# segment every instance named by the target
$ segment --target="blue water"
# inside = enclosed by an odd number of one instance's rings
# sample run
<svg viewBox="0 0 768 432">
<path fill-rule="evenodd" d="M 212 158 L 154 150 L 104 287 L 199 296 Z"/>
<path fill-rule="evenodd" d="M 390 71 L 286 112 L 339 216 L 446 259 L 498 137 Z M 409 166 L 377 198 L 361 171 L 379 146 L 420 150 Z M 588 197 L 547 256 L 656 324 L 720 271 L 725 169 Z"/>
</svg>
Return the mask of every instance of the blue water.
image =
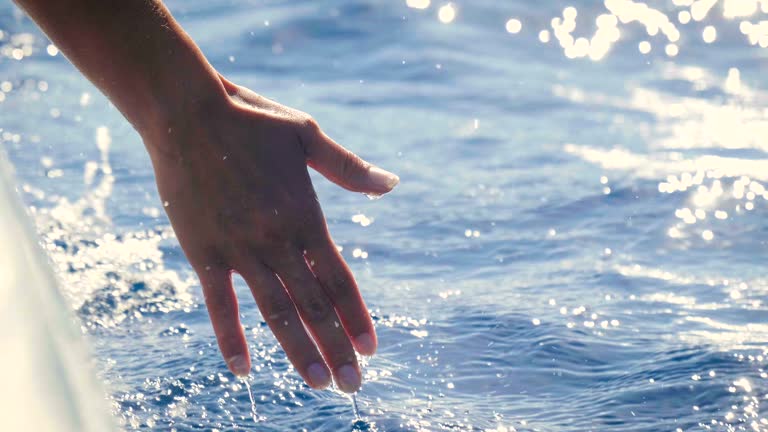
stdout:
<svg viewBox="0 0 768 432">
<path fill-rule="evenodd" d="M 136 134 L 104 97 L 75 70 L 7 0 L 0 2 L 0 138 L 16 167 L 22 193 L 95 356 L 94 363 L 124 430 L 393 431 L 585 431 L 768 430 L 762 407 L 768 390 L 768 281 L 765 270 L 768 163 L 768 82 L 765 77 L 766 52 L 740 30 L 764 18 L 760 12 L 741 18 L 724 18 L 728 7 L 757 3 L 747 0 L 720 1 L 711 10 L 682 25 L 688 2 L 656 1 L 648 3 L 670 19 L 679 35 L 619 21 L 620 39 L 594 60 L 560 46 L 550 20 L 577 12 L 574 37 L 592 37 L 607 6 L 595 1 L 455 1 L 453 21 L 443 1 L 418 10 L 399 0 L 277 1 L 168 1 L 170 8 L 220 71 L 234 81 L 313 115 L 331 136 L 369 160 L 400 175 L 402 183 L 392 194 L 377 202 L 339 189 L 317 175 L 313 178 L 332 232 L 359 281 L 376 321 L 381 351 L 364 366 L 366 383 L 357 398 L 361 419 L 356 419 L 350 398 L 333 391 L 312 391 L 303 385 L 266 327 L 241 280 L 237 284 L 255 368 L 248 381 L 254 392 L 255 415 L 245 386 L 228 373 L 218 351 L 197 284 L 162 212 L 148 159 Z M 518 34 L 504 28 L 511 17 L 523 24 Z M 539 31 L 548 30 L 549 42 L 541 42 Z M 359 224 L 361 213 L 373 223 Z"/>
</svg>

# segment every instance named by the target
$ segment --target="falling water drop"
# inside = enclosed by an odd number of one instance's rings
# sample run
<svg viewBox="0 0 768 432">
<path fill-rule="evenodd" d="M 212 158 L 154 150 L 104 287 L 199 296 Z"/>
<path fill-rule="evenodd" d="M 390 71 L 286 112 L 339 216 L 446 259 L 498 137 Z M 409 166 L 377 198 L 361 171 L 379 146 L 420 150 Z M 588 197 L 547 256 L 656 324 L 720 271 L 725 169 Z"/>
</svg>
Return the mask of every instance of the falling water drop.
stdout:
<svg viewBox="0 0 768 432">
<path fill-rule="evenodd" d="M 352 394 L 351 397 L 352 404 L 353 410 L 355 416 L 355 420 L 358 421 L 362 420 L 361 416 L 360 415 L 359 408 L 357 403 L 356 394 Z"/>
<path fill-rule="evenodd" d="M 254 423 L 258 423 L 259 419 L 256 410 L 256 405 L 252 390 L 250 385 L 246 378 L 242 378 L 242 381 L 246 387 L 249 395 L 251 406 L 251 412 Z"/>
<path fill-rule="evenodd" d="M 382 196 L 381 194 L 367 193 L 362 193 L 371 200 L 377 200 L 381 198 Z"/>
</svg>

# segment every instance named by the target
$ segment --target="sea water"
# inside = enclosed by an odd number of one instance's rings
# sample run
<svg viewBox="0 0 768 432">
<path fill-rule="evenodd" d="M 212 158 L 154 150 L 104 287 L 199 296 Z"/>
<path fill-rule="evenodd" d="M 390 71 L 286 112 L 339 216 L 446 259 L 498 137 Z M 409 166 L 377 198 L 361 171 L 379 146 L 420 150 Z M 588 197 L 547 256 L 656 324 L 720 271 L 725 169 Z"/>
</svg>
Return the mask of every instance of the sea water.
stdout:
<svg viewBox="0 0 768 432">
<path fill-rule="evenodd" d="M 585 431 L 765 430 L 768 323 L 765 266 L 768 168 L 766 106 L 764 1 L 430 1 L 426 0 L 246 1 L 170 0 L 167 4 L 219 71 L 234 81 L 313 115 L 330 136 L 368 160 L 400 175 L 401 183 L 393 193 L 375 201 L 341 189 L 312 174 L 331 232 L 354 272 L 375 320 L 381 348 L 364 369 L 365 383 L 357 398 L 360 418 L 378 431 Z M 156 193 L 150 164 L 137 135 L 117 112 L 7 0 L 0 7 L 0 139 L 16 168 L 21 192 L 93 352 L 113 410 L 125 430 L 192 431 L 198 430 L 331 431 L 360 429 L 349 397 L 332 391 L 312 391 L 301 382 L 261 318 L 243 282 L 236 281 L 254 368 L 247 389 L 228 372 L 218 351 L 196 279 L 178 246 Z"/>
</svg>

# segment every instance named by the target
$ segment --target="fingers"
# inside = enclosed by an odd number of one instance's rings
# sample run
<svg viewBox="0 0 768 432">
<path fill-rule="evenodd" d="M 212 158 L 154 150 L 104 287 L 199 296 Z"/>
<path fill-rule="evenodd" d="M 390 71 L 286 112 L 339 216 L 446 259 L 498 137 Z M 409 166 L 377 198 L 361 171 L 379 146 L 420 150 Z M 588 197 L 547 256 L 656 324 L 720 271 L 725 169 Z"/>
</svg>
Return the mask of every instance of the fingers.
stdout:
<svg viewBox="0 0 768 432">
<path fill-rule="evenodd" d="M 320 389 L 327 387 L 331 381 L 331 375 L 315 345 L 307 333 L 299 317 L 293 302 L 280 281 L 271 270 L 258 263 L 249 263 L 238 267 L 238 271 L 248 284 L 264 319 L 267 323 L 286 353 L 288 358 L 310 387 Z"/>
<path fill-rule="evenodd" d="M 355 353 L 351 343 L 343 328 L 331 302 L 320 285 L 301 254 L 297 251 L 295 255 L 279 260 L 275 269 L 287 288 L 300 315 L 302 320 L 313 336 L 326 361 L 330 366 L 338 386 L 343 392 L 352 393 L 358 390 L 361 384 L 361 376 Z"/>
<path fill-rule="evenodd" d="M 391 191 L 399 182 L 399 177 L 392 173 L 370 164 L 337 143 L 322 132 L 315 124 L 311 122 L 312 126 L 307 128 L 305 136 L 308 164 L 327 178 L 338 185 L 352 191 L 380 195 Z"/>
<path fill-rule="evenodd" d="M 305 251 L 313 272 L 336 309 L 344 327 L 351 338 L 356 350 L 363 355 L 373 355 L 376 349 L 377 341 L 372 321 L 352 274 L 342 257 L 330 239 L 326 239 L 315 247 L 310 247 Z"/>
<path fill-rule="evenodd" d="M 222 268 L 212 268 L 210 266 L 198 272 L 202 286 L 206 305 L 214 330 L 220 350 L 231 372 L 238 376 L 248 376 L 250 369 L 250 358 L 243 329 L 239 320 L 238 305 L 229 270 Z"/>
</svg>

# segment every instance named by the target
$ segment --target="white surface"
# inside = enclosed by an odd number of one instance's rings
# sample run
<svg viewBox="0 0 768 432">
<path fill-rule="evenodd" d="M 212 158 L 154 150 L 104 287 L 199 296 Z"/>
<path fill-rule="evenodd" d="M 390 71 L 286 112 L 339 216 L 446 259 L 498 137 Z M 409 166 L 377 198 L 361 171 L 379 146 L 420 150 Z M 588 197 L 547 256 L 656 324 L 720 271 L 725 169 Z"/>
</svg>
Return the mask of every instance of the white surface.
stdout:
<svg viewBox="0 0 768 432">
<path fill-rule="evenodd" d="M 38 245 L 35 232 L 15 189 L 11 166 L 0 150 L 0 348 L 0 416 L 1 430 L 8 431 L 104 432 L 116 429 L 105 402 L 105 394 L 95 380 L 81 335 L 76 328 L 75 319 L 59 293 L 56 280 L 47 257 Z"/>
</svg>

